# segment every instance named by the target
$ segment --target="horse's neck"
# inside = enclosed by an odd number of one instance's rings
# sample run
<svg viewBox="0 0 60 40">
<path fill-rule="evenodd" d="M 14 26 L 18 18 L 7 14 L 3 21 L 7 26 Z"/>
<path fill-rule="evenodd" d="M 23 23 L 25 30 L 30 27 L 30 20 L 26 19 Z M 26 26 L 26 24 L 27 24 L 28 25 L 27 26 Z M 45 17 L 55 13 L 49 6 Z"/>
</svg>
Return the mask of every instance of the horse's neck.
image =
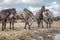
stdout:
<svg viewBox="0 0 60 40">
<path fill-rule="evenodd" d="M 49 17 L 54 17 L 53 12 L 49 11 L 48 12 Z"/>
<path fill-rule="evenodd" d="M 43 14 L 43 11 L 41 10 L 40 9 L 39 14 L 42 18 Z"/>
<path fill-rule="evenodd" d="M 31 12 L 27 11 L 25 12 L 25 16 L 29 17 L 28 18 L 33 16 L 33 14 Z"/>
<path fill-rule="evenodd" d="M 42 16 L 46 17 L 50 17 L 50 12 L 48 11 L 43 13 L 45 14 Z"/>
<path fill-rule="evenodd" d="M 44 12 L 41 10 L 39 10 L 39 13 L 42 14 Z"/>
</svg>

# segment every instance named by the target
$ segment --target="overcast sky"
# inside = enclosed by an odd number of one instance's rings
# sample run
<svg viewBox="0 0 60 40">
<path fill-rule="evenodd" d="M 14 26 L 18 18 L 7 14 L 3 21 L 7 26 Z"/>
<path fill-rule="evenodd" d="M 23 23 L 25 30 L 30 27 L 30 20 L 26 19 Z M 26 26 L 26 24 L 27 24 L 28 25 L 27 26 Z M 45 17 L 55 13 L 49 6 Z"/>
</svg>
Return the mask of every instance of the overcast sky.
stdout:
<svg viewBox="0 0 60 40">
<path fill-rule="evenodd" d="M 39 9 L 40 11 L 41 6 L 44 5 L 45 5 L 48 10 L 49 8 L 51 12 L 52 11 L 54 14 L 54 16 L 60 16 L 60 0 L 0 0 L 0 10 L 10 8 L 16 8 L 16 10 L 19 10 L 17 11 L 22 10 L 25 8 L 29 9 L 31 11 L 35 14 Z"/>
</svg>

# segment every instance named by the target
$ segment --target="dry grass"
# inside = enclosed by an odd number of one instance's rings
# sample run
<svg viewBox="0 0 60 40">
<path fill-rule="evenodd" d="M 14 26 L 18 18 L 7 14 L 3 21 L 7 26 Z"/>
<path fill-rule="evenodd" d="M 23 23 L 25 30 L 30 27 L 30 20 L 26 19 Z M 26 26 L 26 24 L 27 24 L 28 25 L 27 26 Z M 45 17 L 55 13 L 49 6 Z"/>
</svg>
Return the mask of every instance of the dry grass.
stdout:
<svg viewBox="0 0 60 40">
<path fill-rule="evenodd" d="M 25 23 L 21 22 L 16 22 L 18 23 L 14 23 L 14 25 L 15 29 L 19 28 L 19 29 L 23 28 L 24 30 Z M 52 25 L 52 28 L 60 28 L 60 21 L 54 21 Z M 38 28 L 37 22 L 34 22 L 31 27 L 32 28 L 33 27 L 34 28 Z M 6 25 L 7 29 L 9 29 L 10 25 L 8 22 Z M 2 24 L 1 22 L 0 25 L 0 29 L 1 31 Z M 46 27 L 46 23 L 44 23 L 44 27 Z M 40 26 L 41 28 L 41 25 Z"/>
<path fill-rule="evenodd" d="M 1 31 L 1 28 L 2 24 L 0 22 L 0 40 L 40 40 L 39 37 L 43 38 L 44 37 L 48 37 L 47 36 L 46 32 L 45 34 L 44 34 L 40 31 L 36 33 L 35 34 L 33 30 L 30 30 L 32 31 L 24 29 L 25 23 L 21 23 L 23 22 L 19 23 L 15 23 L 14 27 L 15 25 L 15 30 L 9 30 L 9 23 L 7 23 L 7 30 L 3 31 Z M 54 24 L 52 24 L 52 28 L 59 29 L 60 31 L 60 21 L 56 21 L 58 22 L 54 22 Z M 32 24 L 34 25 L 31 26 L 32 29 L 32 27 L 37 29 L 37 23 L 36 22 Z M 41 32 L 42 35 L 44 35 L 46 34 L 46 36 L 43 36 L 43 37 L 39 34 Z M 46 24 L 44 22 L 44 27 L 46 27 Z M 46 31 L 44 29 L 44 28 L 42 30 Z M 20 30 L 21 29 L 23 30 Z M 39 30 L 40 30 L 40 29 L 39 28 Z M 18 30 L 18 31 L 17 32 L 17 30 Z M 40 35 L 41 36 L 39 36 L 39 35 Z M 51 39 L 51 38 L 50 37 L 50 39 Z"/>
<path fill-rule="evenodd" d="M 9 32 L 5 31 L 0 31 L 0 40 L 21 40 L 25 39 L 25 40 L 32 36 L 33 34 L 33 32 L 27 30 L 19 31 L 12 31 L 10 30 Z"/>
<path fill-rule="evenodd" d="M 25 25 L 25 23 L 21 22 L 20 23 L 18 22 L 13 25 L 16 27 L 24 27 Z M 54 24 L 53 22 L 52 27 L 59 27 L 60 25 L 60 21 L 56 21 L 56 23 L 54 20 Z M 38 26 L 36 22 L 35 21 L 32 25 L 32 27 L 37 27 Z M 10 26 L 8 22 L 6 26 L 9 27 Z M 2 27 L 2 23 L 0 23 L 0 27 Z M 46 24 L 44 23 L 45 28 L 46 26 Z"/>
<path fill-rule="evenodd" d="M 24 27 L 25 25 L 25 23 L 21 22 L 20 23 L 18 22 L 16 23 L 14 23 L 14 27 L 18 27 L 16 28 L 20 27 Z M 52 27 L 60 27 L 60 21 L 56 21 L 56 23 L 54 20 L 54 24 L 53 22 Z M 37 27 L 38 26 L 36 22 L 34 22 L 31 27 Z M 9 23 L 8 22 L 6 26 L 8 27 L 6 28 L 10 27 Z M 2 23 L 0 23 L 0 27 L 2 27 Z M 46 24 L 44 22 L 44 27 L 46 27 Z"/>
</svg>

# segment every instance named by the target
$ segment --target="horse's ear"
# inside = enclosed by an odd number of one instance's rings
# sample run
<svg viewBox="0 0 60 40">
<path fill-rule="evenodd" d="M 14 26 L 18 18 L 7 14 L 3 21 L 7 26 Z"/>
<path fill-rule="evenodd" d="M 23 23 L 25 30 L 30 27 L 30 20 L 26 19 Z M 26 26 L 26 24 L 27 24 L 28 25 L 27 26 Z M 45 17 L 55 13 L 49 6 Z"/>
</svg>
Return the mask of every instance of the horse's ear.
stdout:
<svg viewBox="0 0 60 40">
<path fill-rule="evenodd" d="M 17 8 L 12 8 L 14 10 Z"/>
<path fill-rule="evenodd" d="M 46 11 L 49 11 L 49 9 L 46 9 Z"/>
<path fill-rule="evenodd" d="M 45 8 L 44 4 L 42 7 L 43 8 Z"/>
<path fill-rule="evenodd" d="M 24 11 L 29 10 L 26 8 L 24 8 Z"/>
</svg>

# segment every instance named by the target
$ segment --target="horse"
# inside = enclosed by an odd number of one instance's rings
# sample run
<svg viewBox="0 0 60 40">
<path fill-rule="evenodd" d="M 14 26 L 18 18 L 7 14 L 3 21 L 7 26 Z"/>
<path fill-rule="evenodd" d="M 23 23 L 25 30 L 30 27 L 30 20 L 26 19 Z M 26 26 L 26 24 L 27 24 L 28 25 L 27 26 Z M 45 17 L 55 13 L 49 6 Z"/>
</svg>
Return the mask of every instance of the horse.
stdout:
<svg viewBox="0 0 60 40">
<path fill-rule="evenodd" d="M 43 27 L 43 13 L 45 10 L 45 6 L 41 6 L 43 7 L 37 12 L 36 13 L 35 17 L 37 21 L 38 27 L 39 29 L 41 23 L 42 25 L 42 29 Z"/>
<path fill-rule="evenodd" d="M 6 22 L 8 18 L 12 14 L 15 15 L 16 11 L 15 8 L 12 8 L 12 9 L 5 9 L 5 10 L 2 10 L 0 11 L 0 20 L 2 20 L 2 29 L 4 31 L 6 29 Z M 13 24 L 12 24 L 13 25 Z M 14 27 L 14 26 L 13 27 Z M 14 28 L 13 29 L 14 29 Z"/>
<path fill-rule="evenodd" d="M 53 22 L 54 17 L 53 12 L 52 12 L 48 9 L 46 9 L 43 15 L 43 19 L 47 25 L 47 27 L 51 28 L 51 25 Z"/>
<path fill-rule="evenodd" d="M 25 30 L 28 24 L 28 28 L 31 29 L 30 27 L 32 24 L 35 18 L 34 17 L 33 13 L 29 10 L 26 8 L 22 9 L 24 10 L 18 12 L 16 15 L 17 19 L 19 18 L 21 20 L 22 18 L 25 22 L 25 26 L 24 28 Z"/>
</svg>

